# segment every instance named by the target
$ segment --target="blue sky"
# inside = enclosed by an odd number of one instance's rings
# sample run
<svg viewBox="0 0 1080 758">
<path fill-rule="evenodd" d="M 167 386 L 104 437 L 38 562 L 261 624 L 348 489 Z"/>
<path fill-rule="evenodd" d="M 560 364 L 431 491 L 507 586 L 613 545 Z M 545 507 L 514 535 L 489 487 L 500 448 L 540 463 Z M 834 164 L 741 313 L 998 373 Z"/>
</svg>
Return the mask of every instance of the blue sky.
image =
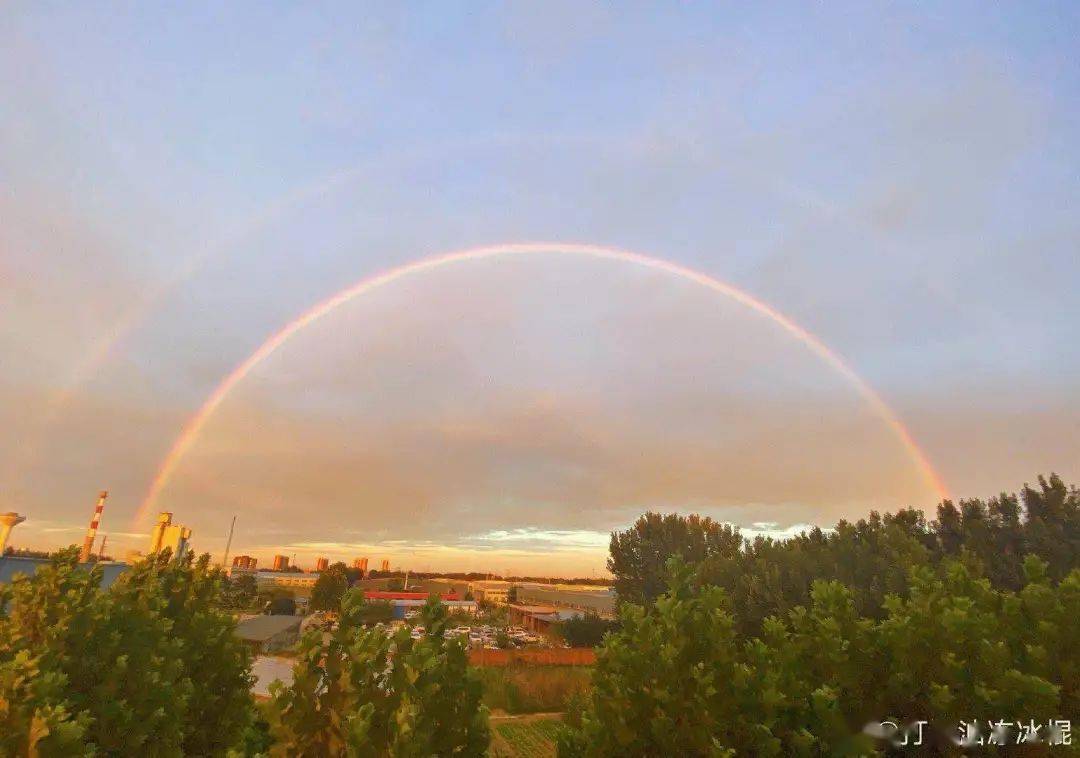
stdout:
<svg viewBox="0 0 1080 758">
<path fill-rule="evenodd" d="M 621 246 L 697 268 L 755 294 L 820 336 L 890 401 L 957 495 L 988 495 L 1053 469 L 1076 481 L 1080 449 L 1079 301 L 1080 11 L 1074 4 L 599 4 L 551 2 L 346 5 L 10 3 L 0 13 L 0 410 L 5 507 L 27 513 L 25 540 L 76 539 L 99 487 L 114 491 L 106 521 L 120 543 L 142 544 L 129 518 L 178 430 L 218 381 L 275 330 L 312 304 L 367 274 L 437 252 L 506 240 L 569 240 Z M 824 523 L 874 507 L 933 506 L 843 385 L 756 321 L 665 283 L 582 266 L 500 272 L 483 268 L 401 290 L 348 310 L 253 377 L 179 474 L 166 502 L 215 550 L 220 512 L 247 512 L 268 534 L 251 534 L 252 550 L 334 542 L 333 525 L 348 517 L 389 538 L 440 546 L 430 561 L 462 562 L 512 532 L 513 548 L 547 549 L 509 530 L 594 535 L 625 524 L 644 507 L 703 511 L 740 523 Z M 352 493 L 350 470 L 386 481 L 378 495 L 338 499 L 310 484 L 312 476 Z M 303 450 L 235 444 L 278 423 L 308 444 Z M 279 455 L 294 460 L 277 508 L 260 511 L 266 470 L 285 472 Z M 322 507 L 327 519 L 297 533 L 289 503 Z M 765 470 L 750 475 L 743 455 L 795 472 L 771 490 Z M 603 563 L 589 536 L 565 560 L 590 570 Z M 383 515 L 422 500 L 408 529 Z M 447 432 L 449 422 L 488 430 L 467 442 Z M 341 552 L 391 550 L 391 546 L 353 540 Z M 514 444 L 523 434 L 551 441 L 542 451 Z M 597 433 L 590 448 L 565 419 Z M 389 447 L 342 443 L 376 435 Z M 378 425 L 365 398 L 382 397 Z M 745 440 L 737 450 L 701 441 Z M 542 558 L 506 552 L 524 567 Z"/>
</svg>

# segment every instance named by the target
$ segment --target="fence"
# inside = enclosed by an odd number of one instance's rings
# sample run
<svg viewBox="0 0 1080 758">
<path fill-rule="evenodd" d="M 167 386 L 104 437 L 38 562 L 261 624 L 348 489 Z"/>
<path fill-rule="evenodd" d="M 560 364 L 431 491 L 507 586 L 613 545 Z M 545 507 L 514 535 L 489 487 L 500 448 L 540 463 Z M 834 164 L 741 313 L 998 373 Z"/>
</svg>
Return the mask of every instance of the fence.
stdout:
<svg viewBox="0 0 1080 758">
<path fill-rule="evenodd" d="M 595 664 L 596 656 L 593 648 L 561 648 L 516 650 L 504 649 L 494 650 L 478 648 L 468 650 L 469 664 L 476 666 L 484 666 L 503 667 L 515 664 L 550 665 L 561 665 L 570 666 Z"/>
</svg>

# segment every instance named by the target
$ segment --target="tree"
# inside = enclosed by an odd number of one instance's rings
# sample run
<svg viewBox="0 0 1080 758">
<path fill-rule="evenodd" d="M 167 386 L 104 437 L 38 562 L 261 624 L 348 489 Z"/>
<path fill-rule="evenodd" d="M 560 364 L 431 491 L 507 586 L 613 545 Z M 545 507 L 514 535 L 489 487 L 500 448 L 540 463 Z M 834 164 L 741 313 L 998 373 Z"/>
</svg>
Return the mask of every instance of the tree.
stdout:
<svg viewBox="0 0 1080 758">
<path fill-rule="evenodd" d="M 484 755 L 489 739 L 486 710 L 481 704 L 481 686 L 469 668 L 462 642 L 443 638 L 448 619 L 445 606 L 432 597 L 421 611 L 427 634 L 415 641 L 405 626 L 391 636 L 362 627 L 363 593 L 352 589 L 343 597 L 338 628 L 325 643 L 320 632 L 307 632 L 301 643 L 292 683 L 288 688 L 279 682 L 272 686 L 267 718 L 275 744 L 271 754 L 283 756 L 317 756 L 330 755 L 375 756 Z"/>
<path fill-rule="evenodd" d="M 604 619 L 595 614 L 590 614 L 575 615 L 560 623 L 558 629 L 560 636 L 572 647 L 578 648 L 589 647 L 595 647 L 601 644 L 606 633 L 616 628 L 616 622 Z"/>
<path fill-rule="evenodd" d="M 608 636 L 598 653 L 592 696 L 579 721 L 560 737 L 560 756 L 668 755 L 710 756 L 732 751 L 739 755 L 864 755 L 881 748 L 863 728 L 882 719 L 927 721 L 924 748 L 940 754 L 955 754 L 954 727 L 961 721 L 996 722 L 1005 713 L 1074 713 L 1080 694 L 1080 568 L 1053 585 L 1046 562 L 1029 555 L 1024 562 L 1025 585 L 1020 592 L 996 589 L 977 573 L 977 562 L 947 561 L 938 567 L 913 566 L 908 597 L 888 595 L 881 620 L 860 615 L 853 591 L 836 581 L 814 581 L 809 604 L 764 620 L 759 636 L 738 634 L 723 590 L 694 582 L 691 569 L 673 560 L 669 590 L 650 607 L 622 605 L 622 629 Z"/>
<path fill-rule="evenodd" d="M 41 672 L 40 660 L 22 650 L 9 660 L 0 661 L 0 755 L 82 755 L 86 751 L 84 736 L 89 725 L 89 715 L 83 712 L 73 716 L 63 690 L 68 681 L 61 675 Z"/>
<path fill-rule="evenodd" d="M 269 615 L 282 615 L 291 616 L 296 614 L 296 602 L 292 597 L 284 596 L 279 596 L 270 601 Z"/>
<path fill-rule="evenodd" d="M 599 652 L 593 679 L 593 691 L 588 711 L 583 715 L 581 731 L 560 742 L 560 755 L 584 754 L 597 756 L 646 755 L 715 756 L 731 755 L 730 742 L 722 739 L 726 730 L 742 719 L 737 692 L 746 676 L 736 665 L 733 625 L 723 590 L 707 588 L 695 596 L 691 588 L 690 569 L 676 557 L 667 564 L 671 578 L 668 593 L 657 597 L 653 608 L 625 603 L 620 606 L 621 632 L 611 635 Z"/>
<path fill-rule="evenodd" d="M 620 601 L 639 604 L 651 602 L 663 592 L 666 586 L 665 565 L 669 558 L 678 554 L 686 562 L 696 564 L 710 558 L 737 554 L 743 542 L 737 529 L 696 515 L 684 516 L 647 512 L 639 518 L 632 528 L 624 532 L 612 532 L 607 568 L 615 577 L 614 587 Z"/>
<path fill-rule="evenodd" d="M 193 683 L 182 725 L 182 748 L 185 755 L 222 755 L 241 740 L 252 719 L 253 703 L 250 692 L 253 681 L 249 648 L 237 637 L 233 618 L 217 610 L 225 580 L 223 572 L 210 566 L 210 555 L 204 554 L 196 560 L 190 551 L 175 561 L 167 550 L 150 556 L 122 574 L 110 590 L 112 596 L 138 606 L 156 606 L 160 616 L 168 622 L 170 635 L 182 641 L 180 656 L 184 679 Z"/>
<path fill-rule="evenodd" d="M 365 625 L 390 622 L 394 617 L 394 608 L 393 604 L 387 601 L 377 601 L 366 601 L 358 611 L 357 621 Z"/>
<path fill-rule="evenodd" d="M 252 607 L 256 602 L 258 595 L 258 587 L 256 578 L 252 575 L 244 573 L 230 578 L 225 578 L 222 594 L 222 606 L 231 609 L 244 609 Z"/>
<path fill-rule="evenodd" d="M 332 565 L 325 571 L 321 572 L 313 588 L 311 598 L 311 609 L 316 610 L 338 610 L 342 597 L 350 585 L 345 564 L 340 562 Z"/>
<path fill-rule="evenodd" d="M 0 665 L 0 703 L 14 703 L 14 709 L 0 708 L 0 744 L 16 754 L 126 755 L 134 753 L 222 755 L 240 742 L 251 718 L 249 659 L 230 617 L 217 611 L 220 574 L 210 569 L 208 555 L 193 564 L 191 555 L 173 562 L 166 550 L 130 568 L 107 592 L 100 589 L 100 567 L 87 572 L 78 566 L 75 549 L 62 552 L 32 577 L 18 577 L 0 593 Z"/>
</svg>

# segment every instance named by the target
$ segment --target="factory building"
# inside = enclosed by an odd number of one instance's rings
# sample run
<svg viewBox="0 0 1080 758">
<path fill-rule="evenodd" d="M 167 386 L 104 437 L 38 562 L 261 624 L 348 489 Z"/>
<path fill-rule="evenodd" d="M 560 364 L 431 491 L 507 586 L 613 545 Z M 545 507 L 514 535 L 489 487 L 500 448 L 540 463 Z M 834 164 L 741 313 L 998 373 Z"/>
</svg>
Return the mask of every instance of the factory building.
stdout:
<svg viewBox="0 0 1080 758">
<path fill-rule="evenodd" d="M 261 570 L 255 573 L 257 584 L 260 589 L 268 587 L 277 587 L 302 591 L 311 591 L 318 579 L 320 573 L 309 573 Z"/>
<path fill-rule="evenodd" d="M 506 605 L 508 602 L 508 597 L 510 590 L 513 585 L 511 582 L 494 580 L 478 581 L 470 583 L 470 590 L 477 601 L 482 602 L 499 605 Z"/>
<path fill-rule="evenodd" d="M 251 556 L 245 555 L 240 555 L 233 558 L 232 567 L 235 569 L 247 571 L 254 571 L 257 567 L 257 559 Z"/>
<path fill-rule="evenodd" d="M 237 624 L 236 633 L 239 638 L 249 645 L 256 655 L 269 653 L 288 648 L 297 642 L 300 636 L 302 621 L 301 617 L 280 615 L 259 615 L 241 621 Z"/>
<path fill-rule="evenodd" d="M 179 524 L 172 524 L 172 512 L 161 512 L 151 534 L 149 553 L 156 553 L 167 548 L 171 550 L 173 557 L 183 556 L 189 548 L 189 543 L 192 533 L 191 529 Z"/>
</svg>

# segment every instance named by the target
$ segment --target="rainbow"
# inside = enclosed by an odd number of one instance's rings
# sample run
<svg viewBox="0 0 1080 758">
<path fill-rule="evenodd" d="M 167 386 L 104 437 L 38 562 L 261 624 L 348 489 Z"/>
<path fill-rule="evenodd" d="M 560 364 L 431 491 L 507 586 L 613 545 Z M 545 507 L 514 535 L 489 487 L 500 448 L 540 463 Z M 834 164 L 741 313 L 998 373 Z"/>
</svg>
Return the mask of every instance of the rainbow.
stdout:
<svg viewBox="0 0 1080 758">
<path fill-rule="evenodd" d="M 899 417 L 870 385 L 864 380 L 836 353 L 817 337 L 777 310 L 731 284 L 672 262 L 617 248 L 590 244 L 529 242 L 492 245 L 459 250 L 414 261 L 361 280 L 315 305 L 272 335 L 220 382 L 198 410 L 187 422 L 162 462 L 135 516 L 135 522 L 141 522 L 148 515 L 186 453 L 191 447 L 210 418 L 234 388 L 259 364 L 296 334 L 349 301 L 400 279 L 460 263 L 504 256 L 551 254 L 581 256 L 630 264 L 658 271 L 701 285 L 742 305 L 767 318 L 802 343 L 850 384 L 879 418 L 896 436 L 924 478 L 940 499 L 950 496 L 944 483 Z"/>
</svg>

